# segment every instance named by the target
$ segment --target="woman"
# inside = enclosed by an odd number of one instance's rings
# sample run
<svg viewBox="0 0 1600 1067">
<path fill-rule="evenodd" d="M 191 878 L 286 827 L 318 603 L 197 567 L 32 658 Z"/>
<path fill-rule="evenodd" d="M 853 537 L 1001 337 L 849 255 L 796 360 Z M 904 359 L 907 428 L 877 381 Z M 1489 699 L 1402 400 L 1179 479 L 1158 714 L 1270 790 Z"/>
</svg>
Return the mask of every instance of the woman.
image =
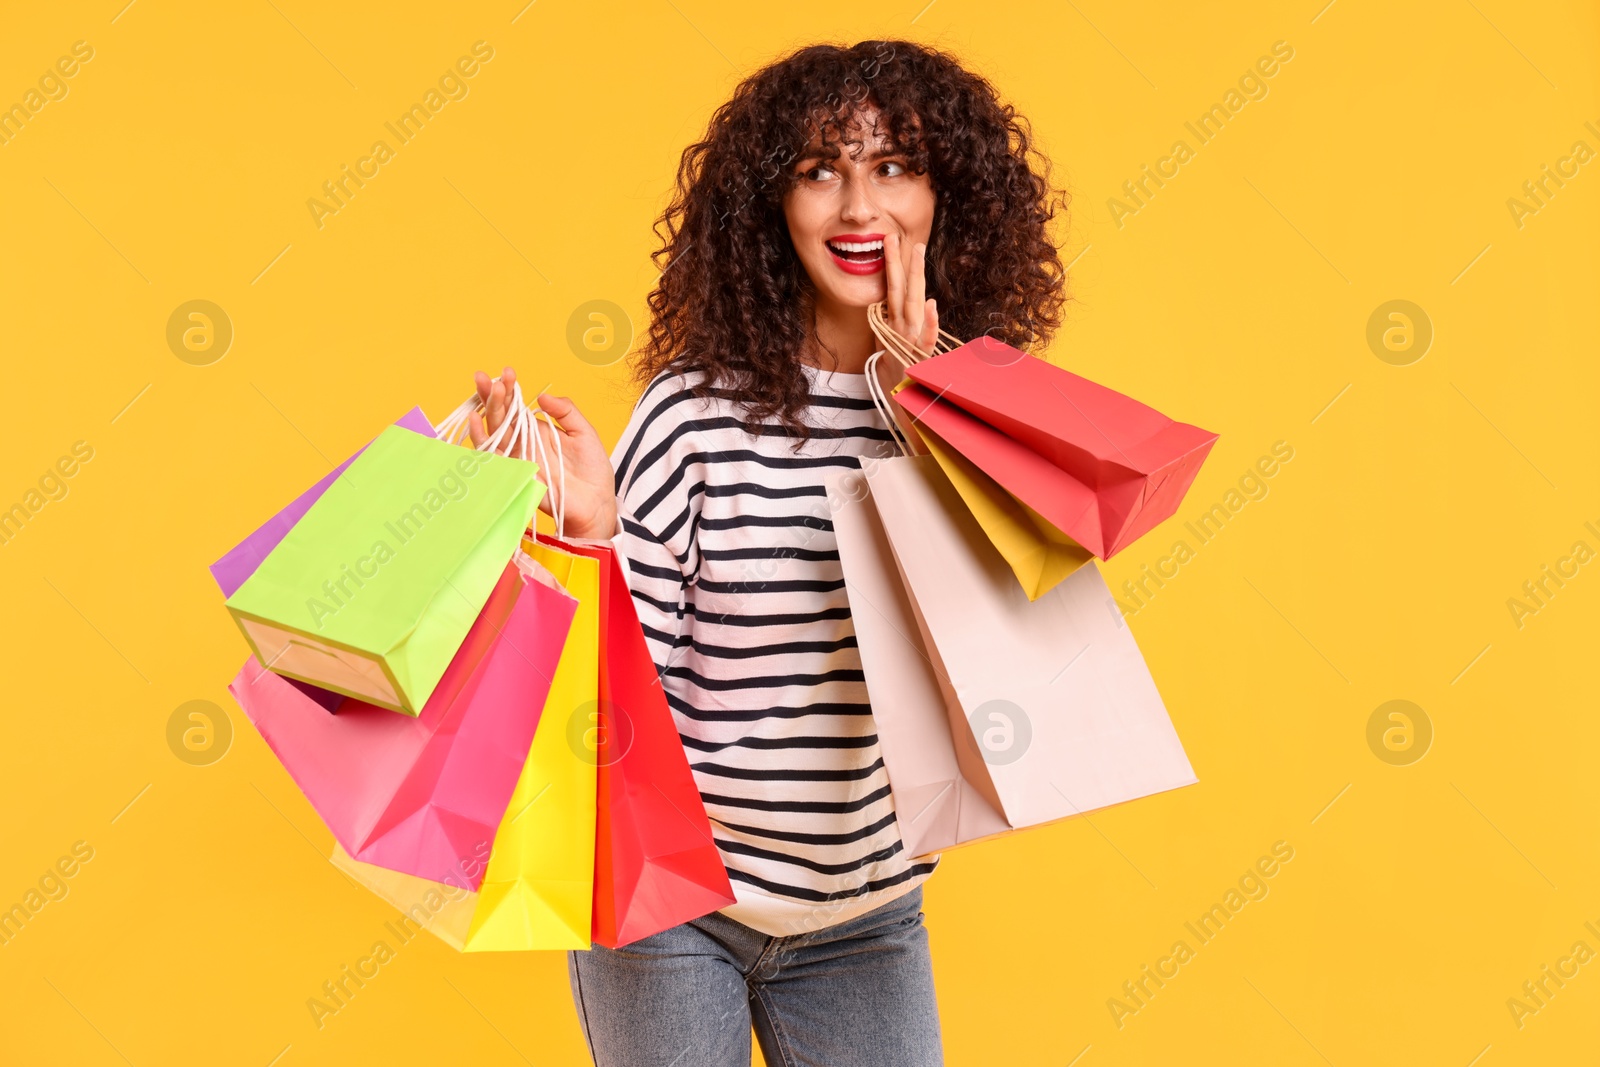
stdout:
<svg viewBox="0 0 1600 1067">
<path fill-rule="evenodd" d="M 876 348 L 866 308 L 884 300 L 889 325 L 931 352 L 940 325 L 960 338 L 987 333 L 1024 350 L 1042 345 L 1059 324 L 1065 273 L 1045 229 L 1058 204 L 1022 123 L 988 83 L 944 54 L 900 40 L 806 47 L 746 79 L 682 158 L 676 195 L 665 213 L 650 331 L 634 368 L 645 389 L 613 454 L 568 399 L 538 397 L 562 435 L 568 536 L 612 538 L 628 567 L 630 587 L 738 903 L 622 948 L 570 953 L 571 988 L 598 1065 L 748 1065 L 752 1024 L 768 1063 L 926 1067 L 943 1061 L 920 887 L 938 860 L 904 856 L 872 721 L 826 502 L 824 476 L 890 450 L 890 431 L 870 398 L 864 367 Z M 477 443 L 501 423 L 515 375 L 508 367 L 497 381 L 476 375 L 488 427 L 472 427 Z"/>
</svg>

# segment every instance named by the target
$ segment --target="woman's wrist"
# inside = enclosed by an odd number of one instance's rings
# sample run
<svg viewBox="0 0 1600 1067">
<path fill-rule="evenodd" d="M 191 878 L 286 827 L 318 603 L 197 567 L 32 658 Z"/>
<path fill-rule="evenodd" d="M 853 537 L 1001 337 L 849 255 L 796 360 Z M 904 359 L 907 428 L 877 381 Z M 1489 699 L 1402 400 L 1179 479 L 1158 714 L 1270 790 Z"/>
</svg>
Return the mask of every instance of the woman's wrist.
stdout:
<svg viewBox="0 0 1600 1067">
<path fill-rule="evenodd" d="M 581 524 L 569 522 L 565 531 L 567 535 L 578 539 L 595 540 L 608 540 L 616 536 L 620 531 L 620 525 L 615 507 L 609 507 L 586 523 Z"/>
</svg>

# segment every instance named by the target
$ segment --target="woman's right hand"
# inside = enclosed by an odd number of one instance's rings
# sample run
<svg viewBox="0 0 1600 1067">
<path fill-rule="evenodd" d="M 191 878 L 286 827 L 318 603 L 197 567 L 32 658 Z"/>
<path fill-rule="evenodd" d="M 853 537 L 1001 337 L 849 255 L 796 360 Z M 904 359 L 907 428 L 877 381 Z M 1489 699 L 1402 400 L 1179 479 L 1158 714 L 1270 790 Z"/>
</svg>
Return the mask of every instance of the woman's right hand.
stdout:
<svg viewBox="0 0 1600 1067">
<path fill-rule="evenodd" d="M 555 424 L 539 419 L 532 420 L 550 463 L 556 463 L 555 434 L 561 434 L 560 454 L 565 473 L 564 532 L 566 537 L 608 539 L 618 533 L 618 515 L 614 487 L 614 474 L 608 453 L 598 435 L 569 398 L 541 394 L 534 400 Z M 507 366 L 500 377 L 492 380 L 481 370 L 475 374 L 477 392 L 485 407 L 484 425 L 475 417 L 468 420 L 468 431 L 474 446 L 481 446 L 501 425 L 509 413 L 516 376 L 513 369 Z M 562 473 L 558 470 L 540 470 L 539 475 L 548 487 L 539 506 L 541 511 L 553 515 L 553 505 L 562 489 Z M 503 453 L 508 449 L 504 440 L 498 448 Z"/>
</svg>

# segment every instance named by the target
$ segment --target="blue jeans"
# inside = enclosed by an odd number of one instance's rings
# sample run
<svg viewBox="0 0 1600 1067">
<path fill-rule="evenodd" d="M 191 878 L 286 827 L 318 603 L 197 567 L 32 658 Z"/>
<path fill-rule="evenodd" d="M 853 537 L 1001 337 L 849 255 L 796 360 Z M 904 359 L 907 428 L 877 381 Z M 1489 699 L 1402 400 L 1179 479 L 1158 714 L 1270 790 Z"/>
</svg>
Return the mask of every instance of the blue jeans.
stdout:
<svg viewBox="0 0 1600 1067">
<path fill-rule="evenodd" d="M 786 937 L 772 937 L 714 912 L 615 950 L 599 946 L 569 953 L 569 976 L 588 1045 L 597 1067 L 750 1067 L 753 1026 L 769 1067 L 941 1067 L 943 1059 L 927 932 L 923 922 L 921 885 L 893 901 L 835 926 Z"/>
</svg>

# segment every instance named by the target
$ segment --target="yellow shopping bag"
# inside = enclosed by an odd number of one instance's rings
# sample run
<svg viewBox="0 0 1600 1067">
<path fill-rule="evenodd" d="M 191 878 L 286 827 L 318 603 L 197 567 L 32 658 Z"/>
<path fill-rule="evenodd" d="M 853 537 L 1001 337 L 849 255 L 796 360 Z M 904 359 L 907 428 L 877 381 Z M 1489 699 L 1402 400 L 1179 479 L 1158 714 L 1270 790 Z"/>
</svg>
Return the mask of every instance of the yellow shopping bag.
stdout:
<svg viewBox="0 0 1600 1067">
<path fill-rule="evenodd" d="M 497 832 L 464 945 L 465 952 L 543 949 L 588 949 L 591 944 L 597 781 L 596 758 L 583 744 L 569 741 L 572 718 L 598 706 L 599 574 L 598 562 L 525 538 L 522 549 L 553 574 L 579 603 L 524 769 Z"/>
<path fill-rule="evenodd" d="M 1094 557 L 1090 553 L 1013 495 L 941 439 L 924 422 L 917 422 L 917 432 L 978 523 L 1015 574 L 1030 601 L 1038 599 Z"/>
<path fill-rule="evenodd" d="M 584 724 L 598 705 L 599 651 L 599 561 L 524 539 L 522 549 L 552 574 L 578 604 L 523 770 L 487 855 L 487 870 L 477 892 L 355 860 L 336 843 L 330 861 L 352 879 L 400 910 L 402 929 L 424 928 L 461 952 L 590 949 L 596 831 L 597 759 L 588 731 L 572 731 L 574 720 Z"/>
</svg>

